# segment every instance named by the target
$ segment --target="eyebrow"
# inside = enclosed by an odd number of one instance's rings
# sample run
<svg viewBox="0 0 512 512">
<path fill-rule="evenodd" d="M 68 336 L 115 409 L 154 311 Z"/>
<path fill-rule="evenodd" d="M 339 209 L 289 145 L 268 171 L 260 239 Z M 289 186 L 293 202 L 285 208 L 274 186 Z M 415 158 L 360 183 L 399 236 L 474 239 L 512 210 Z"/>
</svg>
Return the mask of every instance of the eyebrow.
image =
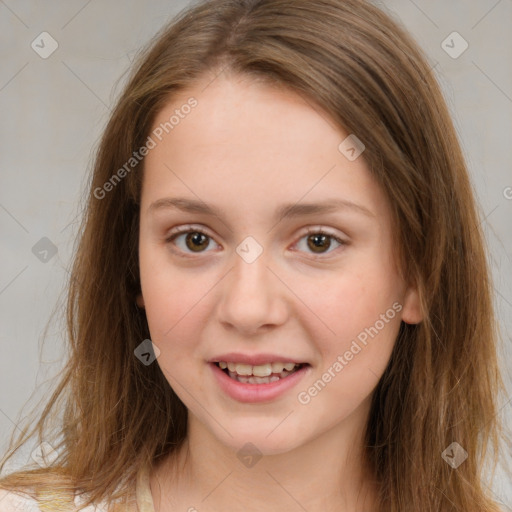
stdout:
<svg viewBox="0 0 512 512">
<path fill-rule="evenodd" d="M 309 215 L 332 213 L 339 210 L 348 209 L 366 216 L 374 218 L 376 215 L 364 206 L 345 199 L 336 198 L 316 203 L 300 203 L 284 204 L 277 208 L 274 214 L 275 218 L 279 220 L 286 216 L 291 217 L 297 217 Z M 202 201 L 183 197 L 165 197 L 157 200 L 150 205 L 148 209 L 148 214 L 163 209 L 177 209 L 189 213 L 205 214 L 222 218 L 225 214 L 222 210 L 207 204 Z"/>
</svg>

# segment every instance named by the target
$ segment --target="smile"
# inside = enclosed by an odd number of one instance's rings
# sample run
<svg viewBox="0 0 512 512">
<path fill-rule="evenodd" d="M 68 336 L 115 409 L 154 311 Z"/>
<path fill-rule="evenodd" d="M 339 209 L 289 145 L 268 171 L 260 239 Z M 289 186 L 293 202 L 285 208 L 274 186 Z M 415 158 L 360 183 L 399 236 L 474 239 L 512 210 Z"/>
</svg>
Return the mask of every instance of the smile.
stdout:
<svg viewBox="0 0 512 512">
<path fill-rule="evenodd" d="M 219 361 L 216 365 L 221 369 L 231 378 L 239 382 L 253 384 L 266 384 L 274 382 L 286 377 L 291 374 L 300 369 L 305 364 L 287 363 L 276 362 L 257 365 L 251 365 L 238 363 Z"/>
<path fill-rule="evenodd" d="M 222 390 L 230 397 L 241 402 L 262 402 L 271 401 L 297 385 L 302 378 L 312 370 L 311 365 L 307 363 L 268 363 L 256 366 L 223 362 L 210 363 L 216 381 Z M 260 377 L 256 373 L 266 373 L 267 375 Z M 274 372 L 274 368 L 279 371 Z"/>
</svg>

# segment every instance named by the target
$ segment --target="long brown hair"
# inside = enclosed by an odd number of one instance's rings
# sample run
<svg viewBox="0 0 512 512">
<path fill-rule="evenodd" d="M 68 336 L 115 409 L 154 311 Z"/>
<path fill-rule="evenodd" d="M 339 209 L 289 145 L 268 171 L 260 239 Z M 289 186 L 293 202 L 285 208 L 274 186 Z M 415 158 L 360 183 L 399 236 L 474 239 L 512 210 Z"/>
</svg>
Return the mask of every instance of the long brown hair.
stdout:
<svg viewBox="0 0 512 512">
<path fill-rule="evenodd" d="M 321 108 L 338 125 L 364 142 L 364 158 L 388 197 L 394 217 L 397 255 L 406 280 L 417 284 L 425 320 L 415 326 L 402 323 L 389 364 L 375 390 L 366 433 L 366 455 L 379 480 L 382 511 L 498 511 L 497 504 L 489 498 L 483 481 L 488 453 L 492 453 L 495 468 L 502 429 L 497 413 L 497 397 L 503 386 L 496 358 L 498 338 L 485 248 L 467 169 L 448 110 L 427 59 L 408 33 L 382 11 L 364 0 L 211 0 L 194 4 L 163 29 L 140 56 L 111 116 L 98 149 L 70 280 L 67 307 L 69 361 L 35 428 L 41 442 L 47 441 L 60 455 L 48 467 L 22 470 L 0 479 L 0 488 L 49 488 L 70 492 L 78 490 L 88 493 L 88 503 L 130 495 L 140 465 L 155 464 L 178 449 L 186 437 L 187 409 L 170 387 L 157 364 L 143 365 L 133 352 L 150 335 L 144 311 L 135 304 L 140 288 L 138 261 L 138 226 L 144 159 L 127 169 L 126 164 L 147 141 L 155 116 L 172 97 L 209 71 L 213 79 L 221 69 L 290 88 Z M 467 459 L 455 470 L 441 455 L 455 441 L 467 452 Z M 46 432 L 52 410 L 62 405 L 63 415 L 53 433 Z M 1 465 L 30 437 L 24 431 Z"/>
</svg>

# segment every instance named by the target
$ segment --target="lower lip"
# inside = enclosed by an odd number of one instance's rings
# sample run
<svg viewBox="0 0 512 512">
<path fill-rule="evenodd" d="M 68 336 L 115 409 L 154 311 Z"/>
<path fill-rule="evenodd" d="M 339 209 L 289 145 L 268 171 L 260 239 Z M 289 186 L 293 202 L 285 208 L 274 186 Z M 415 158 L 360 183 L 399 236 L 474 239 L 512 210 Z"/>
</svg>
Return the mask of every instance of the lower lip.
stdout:
<svg viewBox="0 0 512 512">
<path fill-rule="evenodd" d="M 284 393 L 296 385 L 311 369 L 311 365 L 306 365 L 284 378 L 272 383 L 256 384 L 242 383 L 230 377 L 214 363 L 209 363 L 214 375 L 222 390 L 233 399 L 242 402 L 253 403 L 271 401 Z"/>
</svg>

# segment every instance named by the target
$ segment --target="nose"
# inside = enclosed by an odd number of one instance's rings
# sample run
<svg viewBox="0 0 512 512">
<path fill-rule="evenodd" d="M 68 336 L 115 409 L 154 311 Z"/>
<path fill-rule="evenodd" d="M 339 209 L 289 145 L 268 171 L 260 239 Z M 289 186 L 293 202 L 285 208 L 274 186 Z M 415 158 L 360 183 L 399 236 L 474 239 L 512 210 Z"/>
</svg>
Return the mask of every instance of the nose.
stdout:
<svg viewBox="0 0 512 512">
<path fill-rule="evenodd" d="M 221 284 L 221 298 L 218 304 L 217 312 L 220 321 L 226 328 L 238 331 L 241 335 L 250 336 L 284 323 L 288 316 L 289 307 L 286 295 L 287 288 L 282 281 L 270 267 L 271 263 L 265 251 L 256 260 L 249 263 L 235 253 L 233 257 L 233 267 Z"/>
</svg>

